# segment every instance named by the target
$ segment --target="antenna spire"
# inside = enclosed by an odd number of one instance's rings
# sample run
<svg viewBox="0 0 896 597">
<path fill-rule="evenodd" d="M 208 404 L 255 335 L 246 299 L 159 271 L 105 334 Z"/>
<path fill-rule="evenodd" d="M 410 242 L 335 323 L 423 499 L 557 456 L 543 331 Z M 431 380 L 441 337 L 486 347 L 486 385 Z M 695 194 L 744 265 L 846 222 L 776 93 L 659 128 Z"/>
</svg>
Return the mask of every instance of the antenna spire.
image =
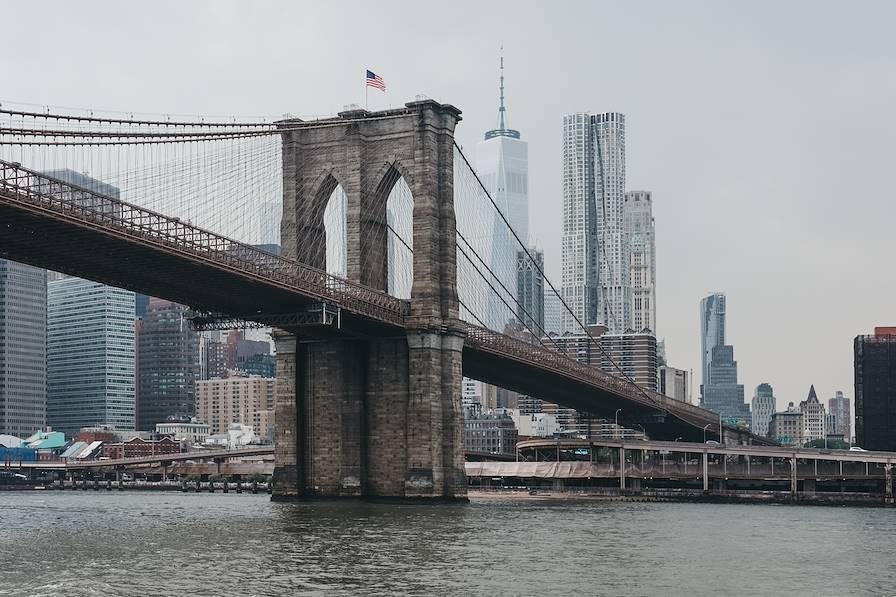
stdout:
<svg viewBox="0 0 896 597">
<path fill-rule="evenodd" d="M 498 128 L 485 132 L 485 140 L 497 137 L 509 137 L 519 139 L 520 135 L 519 131 L 513 130 L 507 128 L 506 119 L 505 94 L 504 81 L 504 68 L 503 41 L 500 47 L 499 76 L 500 74 L 499 82 L 499 96 L 500 100 L 499 107 L 499 124 Z"/>
<path fill-rule="evenodd" d="M 503 45 L 502 41 L 500 48 L 500 94 L 499 117 L 499 130 L 506 130 L 505 121 L 505 115 L 506 109 L 504 103 L 505 96 L 504 95 L 504 68 Z"/>
</svg>

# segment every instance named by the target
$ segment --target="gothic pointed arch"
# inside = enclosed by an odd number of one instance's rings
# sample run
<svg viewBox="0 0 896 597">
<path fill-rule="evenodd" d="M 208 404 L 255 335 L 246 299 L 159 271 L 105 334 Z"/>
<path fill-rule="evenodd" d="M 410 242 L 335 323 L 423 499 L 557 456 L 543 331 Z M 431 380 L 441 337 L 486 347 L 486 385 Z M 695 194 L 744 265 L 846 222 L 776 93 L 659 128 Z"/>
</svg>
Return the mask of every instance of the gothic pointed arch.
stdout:
<svg viewBox="0 0 896 597">
<path fill-rule="evenodd" d="M 361 215 L 361 278 L 363 283 L 404 299 L 410 299 L 413 276 L 413 213 L 414 203 L 411 183 L 402 172 L 406 170 L 398 159 L 384 162 L 377 168 L 371 178 L 373 191 L 366 196 Z"/>
<path fill-rule="evenodd" d="M 332 169 L 320 173 L 309 186 L 309 192 L 301 199 L 308 203 L 304 209 L 297 210 L 304 216 L 297 224 L 296 248 L 299 260 L 329 273 L 342 276 L 346 275 L 345 259 L 346 249 L 346 212 L 347 196 L 342 183 Z"/>
</svg>

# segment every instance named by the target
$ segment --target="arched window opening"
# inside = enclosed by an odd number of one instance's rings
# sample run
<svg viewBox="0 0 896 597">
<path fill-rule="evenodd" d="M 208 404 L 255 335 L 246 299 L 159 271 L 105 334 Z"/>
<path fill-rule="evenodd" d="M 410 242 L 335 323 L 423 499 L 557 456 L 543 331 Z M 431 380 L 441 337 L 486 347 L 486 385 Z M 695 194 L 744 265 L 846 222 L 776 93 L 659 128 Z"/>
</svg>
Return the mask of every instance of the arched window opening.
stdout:
<svg viewBox="0 0 896 597">
<path fill-rule="evenodd" d="M 328 199 L 323 218 L 326 243 L 325 261 L 327 273 L 342 277 L 347 277 L 347 231 L 346 218 L 348 198 L 341 185 L 337 184 Z"/>
<path fill-rule="evenodd" d="M 413 282 L 413 208 L 414 204 L 411 190 L 404 178 L 399 175 L 390 192 L 386 204 L 387 240 L 387 291 L 390 295 L 403 299 L 410 299 Z"/>
</svg>

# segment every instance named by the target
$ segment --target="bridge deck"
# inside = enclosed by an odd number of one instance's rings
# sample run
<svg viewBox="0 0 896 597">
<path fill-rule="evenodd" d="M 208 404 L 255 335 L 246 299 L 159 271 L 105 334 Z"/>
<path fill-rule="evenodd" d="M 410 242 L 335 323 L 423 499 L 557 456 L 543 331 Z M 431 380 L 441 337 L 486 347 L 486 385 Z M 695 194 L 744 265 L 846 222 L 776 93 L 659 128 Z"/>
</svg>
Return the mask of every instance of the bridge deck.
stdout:
<svg viewBox="0 0 896 597">
<path fill-rule="evenodd" d="M 310 303 L 326 302 L 342 309 L 348 317 L 353 314 L 385 325 L 401 326 L 408 306 L 405 301 L 291 260 L 193 226 L 187 223 L 35 172 L 0 160 L 0 221 L 3 227 L 0 254 L 19 261 L 166 298 L 206 310 L 217 310 L 249 319 L 302 311 Z"/>
<path fill-rule="evenodd" d="M 289 329 L 278 317 L 304 312 L 309 306 L 325 303 L 341 309 L 341 332 L 369 336 L 401 332 L 410 303 L 370 288 L 337 277 L 295 261 L 274 255 L 152 211 L 34 172 L 11 162 L 0 162 L 0 256 L 171 300 L 202 310 L 220 312 Z M 711 434 L 718 435 L 717 414 L 639 388 L 627 380 L 588 367 L 546 348 L 476 326 L 467 325 L 463 364 L 465 375 L 599 416 L 612 417 L 616 409 L 621 409 L 620 422 L 641 426 L 654 437 L 697 439 L 707 425 Z"/>
</svg>

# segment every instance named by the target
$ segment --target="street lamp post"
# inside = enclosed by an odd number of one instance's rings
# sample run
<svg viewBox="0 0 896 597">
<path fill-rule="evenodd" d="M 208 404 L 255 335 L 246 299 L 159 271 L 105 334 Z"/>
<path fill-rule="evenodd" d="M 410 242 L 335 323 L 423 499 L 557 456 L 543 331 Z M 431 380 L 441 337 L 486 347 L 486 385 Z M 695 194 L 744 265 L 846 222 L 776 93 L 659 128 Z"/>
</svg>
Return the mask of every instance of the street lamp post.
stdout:
<svg viewBox="0 0 896 597">
<path fill-rule="evenodd" d="M 615 412 L 615 417 L 614 415 L 615 423 L 615 431 L 618 439 L 621 435 L 619 428 L 618 419 L 618 415 L 620 411 L 621 413 L 622 408 L 617 408 Z"/>
<path fill-rule="evenodd" d="M 708 424 L 704 426 L 703 430 L 704 444 L 706 443 L 706 432 L 708 428 L 711 424 Z"/>
</svg>

